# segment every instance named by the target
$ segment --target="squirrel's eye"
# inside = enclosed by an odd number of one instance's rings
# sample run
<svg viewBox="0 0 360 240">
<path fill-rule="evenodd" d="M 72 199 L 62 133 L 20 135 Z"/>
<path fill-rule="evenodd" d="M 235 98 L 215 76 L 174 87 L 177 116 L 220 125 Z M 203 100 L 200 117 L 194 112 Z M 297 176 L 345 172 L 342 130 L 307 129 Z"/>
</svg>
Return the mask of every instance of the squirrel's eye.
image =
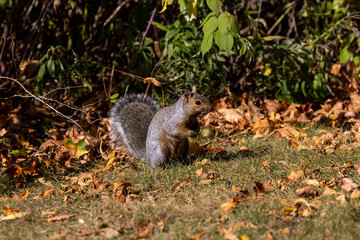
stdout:
<svg viewBox="0 0 360 240">
<path fill-rule="evenodd" d="M 201 105 L 201 101 L 198 100 L 194 103 L 197 105 Z"/>
</svg>

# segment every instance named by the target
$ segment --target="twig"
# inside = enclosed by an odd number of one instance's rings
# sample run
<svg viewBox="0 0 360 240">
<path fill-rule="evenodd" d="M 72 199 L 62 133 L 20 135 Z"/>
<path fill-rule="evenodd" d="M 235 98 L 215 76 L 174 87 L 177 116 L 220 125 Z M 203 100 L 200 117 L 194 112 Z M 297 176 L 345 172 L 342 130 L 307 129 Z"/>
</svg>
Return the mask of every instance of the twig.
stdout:
<svg viewBox="0 0 360 240">
<path fill-rule="evenodd" d="M 57 88 L 52 90 L 44 95 L 42 96 L 44 97 L 51 94 L 52 93 L 56 91 L 63 90 L 67 90 L 77 88 L 86 88 L 83 86 L 68 86 L 70 87 L 62 88 Z"/>
<path fill-rule="evenodd" d="M 144 79 L 144 78 L 137 75 L 128 73 L 120 70 L 118 70 L 114 68 L 114 71 L 118 72 L 131 77 L 136 79 L 140 81 L 143 81 Z M 112 70 L 113 68 L 103 66 L 103 68 L 107 69 Z"/>
<path fill-rule="evenodd" d="M 255 30 L 253 34 L 253 38 L 255 37 L 258 27 L 258 25 L 259 21 L 262 8 L 262 0 L 260 0 L 259 4 L 259 8 L 257 18 L 256 24 L 255 26 Z"/>
<path fill-rule="evenodd" d="M 105 26 L 112 20 L 121 9 L 127 2 L 128 4 L 128 1 L 123 1 L 115 10 L 105 22 L 104 25 Z"/>
<path fill-rule="evenodd" d="M 294 1 L 290 3 L 285 6 L 285 8 L 288 7 L 284 13 L 279 17 L 272 27 L 268 30 L 267 35 L 270 35 L 272 31 L 276 28 L 283 19 L 289 12 L 295 5 L 296 7 L 296 1 Z"/>
<path fill-rule="evenodd" d="M 50 105 L 40 98 L 34 95 L 29 91 L 16 79 L 8 77 L 2 76 L 0 76 L 0 79 L 7 79 L 15 82 L 19 85 L 20 85 L 23 90 L 32 97 L 34 98 L 45 105 L 51 109 L 60 116 L 69 120 L 75 124 L 77 126 L 84 132 L 85 136 L 85 137 L 91 145 L 91 141 L 87 138 L 87 135 L 85 131 L 82 127 L 81 125 L 80 125 L 75 121 L 71 118 L 67 116 L 60 112 Z"/>
<path fill-rule="evenodd" d="M 140 44 L 140 49 L 142 49 L 143 43 L 147 34 L 148 31 L 153 21 L 154 16 L 157 8 L 154 8 L 153 12 L 150 19 L 145 31 L 143 34 Z"/>
</svg>

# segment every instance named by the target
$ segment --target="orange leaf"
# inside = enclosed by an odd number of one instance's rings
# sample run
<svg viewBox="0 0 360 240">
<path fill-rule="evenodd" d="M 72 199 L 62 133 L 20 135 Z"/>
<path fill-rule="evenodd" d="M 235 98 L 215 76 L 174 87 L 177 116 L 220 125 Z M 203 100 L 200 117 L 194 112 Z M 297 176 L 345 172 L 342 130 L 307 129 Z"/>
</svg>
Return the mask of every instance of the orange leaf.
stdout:
<svg viewBox="0 0 360 240">
<path fill-rule="evenodd" d="M 37 196 L 34 197 L 34 199 L 40 199 L 41 197 L 45 197 L 49 196 L 53 194 L 55 190 L 56 189 L 53 188 L 46 190 L 42 192 L 42 193 Z"/>
<path fill-rule="evenodd" d="M 1 211 L 3 213 L 7 215 L 11 215 L 15 213 L 19 212 L 19 209 L 10 209 L 10 208 L 6 206 L 5 205 Z"/>
<path fill-rule="evenodd" d="M 14 195 L 12 198 L 12 200 L 22 200 L 26 199 L 29 193 L 29 189 L 28 189 L 26 190 L 24 191 L 26 192 L 22 192 L 24 193 L 18 195 Z"/>
<path fill-rule="evenodd" d="M 150 82 L 153 83 L 155 86 L 160 87 L 161 87 L 161 83 L 156 79 L 151 77 L 147 77 L 149 78 L 146 78 L 143 80 L 145 84 L 146 83 Z"/>
<path fill-rule="evenodd" d="M 290 172 L 290 174 L 285 178 L 290 181 L 297 182 L 301 180 L 301 179 L 304 175 L 304 171 L 302 170 L 297 170 L 299 171 L 294 171 Z"/>
</svg>

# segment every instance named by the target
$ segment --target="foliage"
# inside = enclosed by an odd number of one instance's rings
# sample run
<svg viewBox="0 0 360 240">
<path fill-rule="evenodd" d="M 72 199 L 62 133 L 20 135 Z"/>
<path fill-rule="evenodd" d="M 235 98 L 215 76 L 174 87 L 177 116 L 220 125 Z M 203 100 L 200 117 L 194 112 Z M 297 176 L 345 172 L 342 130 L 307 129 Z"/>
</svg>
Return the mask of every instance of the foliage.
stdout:
<svg viewBox="0 0 360 240">
<path fill-rule="evenodd" d="M 39 71 L 37 75 L 35 87 L 35 94 L 40 94 L 42 90 L 45 83 L 49 83 L 53 87 L 54 85 L 61 86 L 86 85 L 91 91 L 92 87 L 88 79 L 88 78 L 92 76 L 99 71 L 99 64 L 95 64 L 89 61 L 84 60 L 80 59 L 73 51 L 74 58 L 74 62 L 70 64 L 56 51 L 61 50 L 65 50 L 63 47 L 59 46 L 56 47 L 50 46 L 47 52 L 40 60 L 38 64 L 40 66 Z"/>
</svg>

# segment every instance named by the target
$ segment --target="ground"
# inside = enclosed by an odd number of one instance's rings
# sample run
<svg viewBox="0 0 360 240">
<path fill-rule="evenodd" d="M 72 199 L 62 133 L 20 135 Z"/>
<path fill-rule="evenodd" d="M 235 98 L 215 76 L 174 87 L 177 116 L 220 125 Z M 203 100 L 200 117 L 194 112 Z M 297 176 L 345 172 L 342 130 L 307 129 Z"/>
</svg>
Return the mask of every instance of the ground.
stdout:
<svg viewBox="0 0 360 240">
<path fill-rule="evenodd" d="M 165 239 L 356 239 L 360 233 L 360 195 L 356 182 L 360 182 L 360 171 L 359 166 L 360 148 L 354 146 L 349 149 L 327 153 L 318 150 L 293 148 L 288 140 L 271 135 L 263 138 L 256 138 L 251 134 L 241 134 L 230 137 L 218 137 L 210 139 L 194 139 L 200 143 L 206 142 L 206 148 L 192 156 L 193 163 L 172 165 L 165 169 L 154 170 L 143 161 L 121 158 L 109 167 L 106 160 L 98 160 L 80 169 L 60 174 L 50 174 L 30 182 L 19 188 L 15 188 L 13 183 L 5 174 L 0 177 L 0 184 L 4 188 L 1 200 L 2 210 L 0 229 L 0 239 L 130 239 L 138 238 Z M 315 135 L 320 130 L 311 127 L 309 136 Z M 11 220 L 6 220 L 10 216 L 16 216 Z"/>
</svg>

